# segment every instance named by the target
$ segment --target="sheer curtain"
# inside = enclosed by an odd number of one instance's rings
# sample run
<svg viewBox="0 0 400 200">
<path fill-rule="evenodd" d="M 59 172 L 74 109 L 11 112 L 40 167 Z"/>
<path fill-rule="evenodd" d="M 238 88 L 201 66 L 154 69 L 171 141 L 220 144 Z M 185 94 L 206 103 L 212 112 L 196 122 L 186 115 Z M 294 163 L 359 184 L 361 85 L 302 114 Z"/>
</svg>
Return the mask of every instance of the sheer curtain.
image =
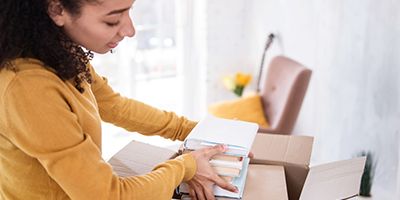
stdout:
<svg viewBox="0 0 400 200">
<path fill-rule="evenodd" d="M 99 74 L 106 77 L 113 89 L 125 96 L 136 99 L 158 108 L 175 112 L 180 115 L 184 114 L 182 105 L 184 73 L 179 67 L 178 57 L 182 58 L 182 51 L 178 49 L 177 40 L 177 8 L 176 3 L 179 1 L 151 0 L 136 1 L 133 8 L 130 12 L 136 28 L 136 35 L 132 38 L 127 38 L 115 49 L 115 53 L 109 53 L 105 55 L 95 55 L 92 63 Z M 124 130 L 113 126 L 104 122 L 103 127 L 103 158 L 108 159 L 126 144 L 133 139 L 159 146 L 176 146 L 178 142 L 173 142 L 156 136 L 148 137 L 135 133 L 128 133 Z"/>
</svg>

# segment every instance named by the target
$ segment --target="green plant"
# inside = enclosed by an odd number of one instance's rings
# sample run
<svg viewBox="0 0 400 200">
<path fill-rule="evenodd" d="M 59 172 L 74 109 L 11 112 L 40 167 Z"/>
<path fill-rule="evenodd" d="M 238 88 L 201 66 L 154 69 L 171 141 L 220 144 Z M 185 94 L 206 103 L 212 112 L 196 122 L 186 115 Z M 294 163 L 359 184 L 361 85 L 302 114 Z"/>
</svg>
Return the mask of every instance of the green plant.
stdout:
<svg viewBox="0 0 400 200">
<path fill-rule="evenodd" d="M 360 156 L 366 156 L 366 161 L 363 174 L 362 175 L 361 183 L 360 188 L 360 193 L 359 191 L 360 196 L 370 197 L 371 195 L 371 189 L 372 187 L 375 170 L 375 165 L 374 158 L 372 153 L 368 151 L 362 151 L 362 152 L 357 155 Z"/>
</svg>

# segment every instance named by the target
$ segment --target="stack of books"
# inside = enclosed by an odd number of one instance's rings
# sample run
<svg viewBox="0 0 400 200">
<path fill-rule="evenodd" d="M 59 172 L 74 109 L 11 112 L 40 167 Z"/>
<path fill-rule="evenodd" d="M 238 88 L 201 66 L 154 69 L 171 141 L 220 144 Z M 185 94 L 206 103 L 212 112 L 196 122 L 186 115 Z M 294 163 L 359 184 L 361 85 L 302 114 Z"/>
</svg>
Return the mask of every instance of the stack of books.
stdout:
<svg viewBox="0 0 400 200">
<path fill-rule="evenodd" d="M 185 140 L 183 145 L 184 151 L 190 151 L 222 144 L 227 145 L 228 149 L 224 154 L 214 156 L 210 161 L 211 165 L 220 176 L 238 188 L 239 192 L 236 193 L 225 190 L 217 186 L 214 186 L 213 190 L 215 197 L 224 197 L 234 199 L 241 199 L 243 195 L 249 161 L 248 155 L 255 137 L 258 129 L 258 125 L 254 123 L 219 118 L 209 115 L 198 123 Z M 187 184 L 183 183 L 179 186 L 179 191 L 184 194 L 188 194 L 188 188 Z"/>
<path fill-rule="evenodd" d="M 232 183 L 233 179 L 240 176 L 243 168 L 246 167 L 246 163 L 249 159 L 245 157 L 240 156 L 222 155 L 218 155 L 213 157 L 210 161 L 211 165 L 218 175 L 219 175 L 224 179 L 229 182 Z"/>
</svg>

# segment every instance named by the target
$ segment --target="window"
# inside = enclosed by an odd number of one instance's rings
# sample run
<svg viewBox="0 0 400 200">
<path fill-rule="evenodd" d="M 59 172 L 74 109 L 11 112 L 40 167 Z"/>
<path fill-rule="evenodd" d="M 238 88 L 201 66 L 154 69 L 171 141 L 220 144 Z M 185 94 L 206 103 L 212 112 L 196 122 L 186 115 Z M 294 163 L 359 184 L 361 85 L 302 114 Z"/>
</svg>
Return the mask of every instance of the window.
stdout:
<svg viewBox="0 0 400 200">
<path fill-rule="evenodd" d="M 134 38 L 126 38 L 115 50 L 116 52 L 112 54 L 100 55 L 96 54 L 92 63 L 99 74 L 108 78 L 110 84 L 114 90 L 124 95 L 138 100 L 162 109 L 173 111 L 179 114 L 181 112 L 180 93 L 177 64 L 176 30 L 175 15 L 175 1 L 155 0 L 148 0 L 144 1 L 138 1 L 134 4 L 131 15 L 136 29 L 136 34 Z M 133 139 L 149 143 L 160 146 L 168 146 L 176 144 L 157 136 L 151 137 L 142 136 L 135 133 L 127 133 L 125 131 L 108 124 L 103 124 L 103 157 L 107 159 L 123 146 Z"/>
</svg>

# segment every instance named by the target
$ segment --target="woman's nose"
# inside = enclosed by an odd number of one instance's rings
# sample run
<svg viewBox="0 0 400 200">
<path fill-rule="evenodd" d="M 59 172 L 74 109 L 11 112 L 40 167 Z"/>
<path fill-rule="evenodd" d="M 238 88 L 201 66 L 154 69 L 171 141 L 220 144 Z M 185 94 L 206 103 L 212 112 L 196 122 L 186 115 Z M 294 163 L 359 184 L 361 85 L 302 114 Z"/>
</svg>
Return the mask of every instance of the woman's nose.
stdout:
<svg viewBox="0 0 400 200">
<path fill-rule="evenodd" d="M 135 29 L 132 21 L 129 16 L 128 19 L 124 26 L 120 28 L 119 34 L 121 37 L 125 37 L 125 36 L 129 37 L 133 37 L 135 34 Z"/>
</svg>

